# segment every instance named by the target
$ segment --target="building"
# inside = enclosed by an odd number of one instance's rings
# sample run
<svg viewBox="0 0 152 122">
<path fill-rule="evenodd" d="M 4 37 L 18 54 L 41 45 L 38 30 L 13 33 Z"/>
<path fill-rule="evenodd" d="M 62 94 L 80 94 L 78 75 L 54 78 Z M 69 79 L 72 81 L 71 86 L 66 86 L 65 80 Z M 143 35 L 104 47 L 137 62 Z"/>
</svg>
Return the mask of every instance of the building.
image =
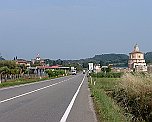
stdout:
<svg viewBox="0 0 152 122">
<path fill-rule="evenodd" d="M 41 59 L 40 55 L 38 53 L 36 57 L 37 58 L 30 60 L 32 61 L 32 65 L 33 64 L 37 63 L 43 66 L 45 66 L 46 65 L 44 59 Z"/>
<path fill-rule="evenodd" d="M 94 65 L 94 72 L 98 73 L 101 72 L 101 67 L 99 63 L 98 65 Z"/>
<path fill-rule="evenodd" d="M 130 53 L 129 54 L 128 68 L 133 71 L 138 71 L 136 72 L 143 71 L 147 71 L 147 68 L 144 57 L 144 53 L 140 52 L 138 45 L 137 44 L 134 46 L 134 50 Z"/>
<path fill-rule="evenodd" d="M 28 61 L 24 59 L 16 59 L 15 62 L 16 60 L 16 64 L 21 65 L 23 65 L 27 67 L 30 67 L 31 63 L 31 61 Z"/>
</svg>

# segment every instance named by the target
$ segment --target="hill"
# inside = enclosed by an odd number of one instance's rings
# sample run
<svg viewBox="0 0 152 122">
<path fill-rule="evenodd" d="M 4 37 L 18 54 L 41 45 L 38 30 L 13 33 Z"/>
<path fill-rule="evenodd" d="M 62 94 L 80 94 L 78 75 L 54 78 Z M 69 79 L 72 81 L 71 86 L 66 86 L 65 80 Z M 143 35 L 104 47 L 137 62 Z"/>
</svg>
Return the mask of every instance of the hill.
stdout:
<svg viewBox="0 0 152 122">
<path fill-rule="evenodd" d="M 108 62 L 121 62 L 123 60 L 128 60 L 128 55 L 122 54 L 104 54 L 100 55 L 95 55 L 92 59 L 99 61 Z"/>
<path fill-rule="evenodd" d="M 129 56 L 125 54 L 115 54 L 111 53 L 113 54 L 107 54 L 95 55 L 94 57 L 90 58 L 83 59 L 77 60 L 61 60 L 59 59 L 55 61 L 56 60 L 52 61 L 50 59 L 49 63 L 50 65 L 59 64 L 57 65 L 70 66 L 75 66 L 80 65 L 84 67 L 85 68 L 89 67 L 88 66 L 88 63 L 91 62 L 93 62 L 95 64 L 99 64 L 103 66 L 104 65 L 113 64 L 115 68 L 116 67 L 128 67 L 128 60 Z M 152 52 L 147 52 L 145 55 L 146 63 L 152 63 Z"/>
<path fill-rule="evenodd" d="M 128 55 L 124 54 L 103 54 L 101 55 L 95 55 L 94 57 L 90 58 L 83 59 L 77 60 L 64 60 L 63 63 L 66 64 L 71 64 L 76 63 L 80 64 L 84 67 L 86 68 L 88 67 L 88 63 L 91 62 L 93 62 L 95 64 L 99 64 L 103 66 L 104 65 L 113 64 L 114 66 L 121 67 L 127 67 L 128 63 L 128 57 L 129 59 Z"/>
<path fill-rule="evenodd" d="M 128 58 L 129 58 L 128 55 L 124 54 L 103 54 L 101 55 L 95 55 L 92 59 L 97 61 L 98 62 L 102 65 L 113 64 L 115 66 L 123 66 L 123 67 L 127 66 Z"/>
<path fill-rule="evenodd" d="M 145 59 L 147 63 L 152 63 L 152 52 L 147 52 L 145 55 Z"/>
</svg>

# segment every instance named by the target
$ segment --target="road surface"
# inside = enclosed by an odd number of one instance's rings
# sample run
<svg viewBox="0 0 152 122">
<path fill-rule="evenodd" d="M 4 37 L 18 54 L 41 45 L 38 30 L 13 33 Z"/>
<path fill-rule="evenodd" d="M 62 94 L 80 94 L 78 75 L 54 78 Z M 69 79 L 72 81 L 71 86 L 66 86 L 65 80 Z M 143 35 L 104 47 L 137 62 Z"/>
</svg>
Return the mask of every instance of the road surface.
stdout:
<svg viewBox="0 0 152 122">
<path fill-rule="evenodd" d="M 0 122 L 96 122 L 96 118 L 92 107 L 92 103 L 90 100 L 88 88 L 87 83 L 87 79 L 85 75 L 83 74 L 79 74 L 74 76 L 69 76 L 55 79 L 44 81 L 38 83 L 34 83 L 26 85 L 16 86 L 18 87 L 12 87 L 0 89 Z"/>
</svg>

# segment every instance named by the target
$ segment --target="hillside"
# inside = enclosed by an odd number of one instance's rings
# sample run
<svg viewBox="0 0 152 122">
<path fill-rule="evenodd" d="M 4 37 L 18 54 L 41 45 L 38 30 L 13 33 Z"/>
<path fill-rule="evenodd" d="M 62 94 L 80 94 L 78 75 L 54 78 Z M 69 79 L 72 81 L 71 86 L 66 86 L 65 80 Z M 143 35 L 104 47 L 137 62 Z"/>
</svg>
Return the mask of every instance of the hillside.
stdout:
<svg viewBox="0 0 152 122">
<path fill-rule="evenodd" d="M 104 54 L 100 55 L 96 55 L 91 59 L 95 60 L 101 64 L 101 65 L 114 64 L 114 66 L 127 66 L 128 59 L 128 55 L 122 54 Z"/>
<path fill-rule="evenodd" d="M 52 60 L 48 59 L 44 61 L 48 62 L 46 64 L 52 65 L 56 65 L 59 64 L 57 65 L 70 66 L 78 66 L 79 64 L 85 68 L 86 68 L 88 67 L 88 63 L 91 62 L 95 63 L 96 64 L 101 64 L 102 66 L 105 65 L 112 64 L 117 67 L 127 67 L 128 65 L 128 60 L 129 56 L 125 54 L 115 54 L 111 53 L 113 54 L 107 54 L 95 55 L 94 57 L 90 58 L 83 59 L 77 60 L 62 60 L 60 59 L 56 60 Z M 148 63 L 152 63 L 152 52 L 147 52 L 145 55 L 146 62 Z"/>
<path fill-rule="evenodd" d="M 64 61 L 66 60 L 62 61 L 66 64 L 69 63 L 78 63 L 84 65 L 82 66 L 87 68 L 88 67 L 88 63 L 91 62 L 96 63 L 94 64 L 99 64 L 104 65 L 113 64 L 115 66 L 122 67 L 126 67 L 128 64 L 128 55 L 122 54 L 103 54 L 101 55 L 95 55 L 94 57 L 90 58 L 83 59 L 77 60 L 70 60 L 66 61 L 68 60 Z"/>
<path fill-rule="evenodd" d="M 121 62 L 123 60 L 128 60 L 128 55 L 122 54 L 104 54 L 100 55 L 95 55 L 92 59 L 99 61 L 108 62 Z"/>
<path fill-rule="evenodd" d="M 147 52 L 145 55 L 145 59 L 147 63 L 152 63 L 152 52 Z"/>
</svg>

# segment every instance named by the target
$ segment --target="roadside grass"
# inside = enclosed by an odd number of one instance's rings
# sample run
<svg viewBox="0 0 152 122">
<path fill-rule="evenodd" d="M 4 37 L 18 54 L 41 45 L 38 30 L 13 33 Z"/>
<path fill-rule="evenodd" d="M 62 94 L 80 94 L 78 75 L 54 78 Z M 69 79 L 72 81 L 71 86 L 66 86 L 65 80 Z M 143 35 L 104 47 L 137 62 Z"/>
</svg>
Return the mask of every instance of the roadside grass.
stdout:
<svg viewBox="0 0 152 122">
<path fill-rule="evenodd" d="M 22 78 L 14 80 L 12 80 L 0 83 L 0 88 L 13 86 L 18 85 L 26 84 L 36 82 L 47 80 L 48 80 L 61 77 L 67 76 L 69 75 L 65 75 L 61 74 L 63 75 L 59 74 L 55 74 L 57 75 L 50 76 L 40 77 L 31 78 L 25 77 L 27 78 Z"/>
<path fill-rule="evenodd" d="M 46 70 L 46 72 L 48 75 L 49 76 L 45 76 L 41 77 L 41 76 L 33 78 L 27 76 L 26 78 L 22 78 L 14 80 L 7 81 L 0 83 L 0 88 L 5 87 L 13 86 L 18 85 L 30 83 L 35 82 L 46 80 L 65 76 L 68 76 L 66 75 L 64 70 Z"/>
<path fill-rule="evenodd" d="M 118 106 L 116 102 L 109 96 L 106 94 L 112 93 L 115 88 L 115 87 L 120 81 L 120 79 L 118 78 L 92 78 L 93 82 L 96 82 L 95 85 L 89 80 L 90 81 L 89 86 L 91 90 L 91 97 L 93 97 L 94 105 L 95 107 L 98 120 L 98 121 L 105 122 L 129 122 L 129 118 L 127 118 L 124 116 L 124 112 L 122 108 Z"/>
<path fill-rule="evenodd" d="M 93 97 L 94 103 L 99 121 L 104 122 L 126 122 L 124 121 L 131 122 L 152 122 L 152 74 L 144 73 L 126 73 L 120 78 L 92 78 L 92 80 L 89 80 L 89 86 L 91 90 L 91 96 Z"/>
<path fill-rule="evenodd" d="M 132 121 L 135 122 L 152 122 L 152 75 L 147 73 L 136 73 L 130 74 L 132 73 L 128 73 L 123 76 L 121 81 L 119 85 L 119 89 L 113 93 L 113 97 L 117 102 L 118 104 L 124 108 L 126 112 L 132 114 L 133 116 Z"/>
<path fill-rule="evenodd" d="M 6 82 L 0 83 L 0 88 L 12 86 L 18 85 L 31 83 L 36 82 L 43 81 L 44 80 L 53 79 L 51 78 L 46 77 L 44 78 L 32 78 L 30 79 L 24 78 L 16 80 L 14 80 Z"/>
</svg>

